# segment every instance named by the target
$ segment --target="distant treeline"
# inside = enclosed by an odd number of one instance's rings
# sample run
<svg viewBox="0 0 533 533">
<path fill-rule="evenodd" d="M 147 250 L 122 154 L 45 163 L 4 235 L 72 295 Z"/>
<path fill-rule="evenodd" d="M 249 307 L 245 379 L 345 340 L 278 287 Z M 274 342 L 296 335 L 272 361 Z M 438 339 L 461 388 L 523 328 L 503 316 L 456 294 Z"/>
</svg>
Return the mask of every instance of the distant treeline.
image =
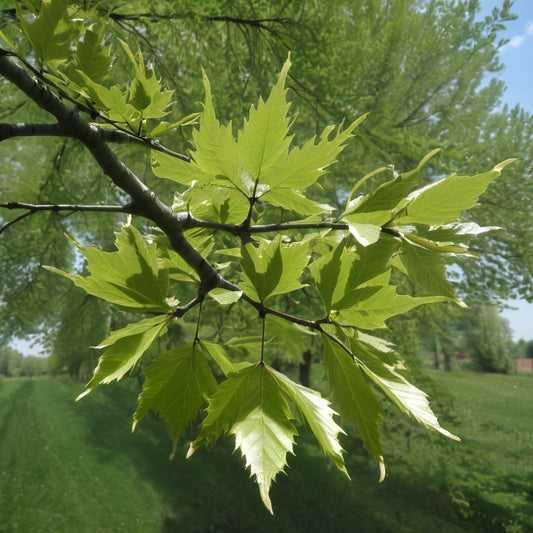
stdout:
<svg viewBox="0 0 533 533">
<path fill-rule="evenodd" d="M 15 377 L 31 377 L 43 375 L 48 373 L 48 362 L 46 358 L 34 356 L 24 356 L 16 350 L 8 346 L 0 346 L 0 378 Z"/>
</svg>

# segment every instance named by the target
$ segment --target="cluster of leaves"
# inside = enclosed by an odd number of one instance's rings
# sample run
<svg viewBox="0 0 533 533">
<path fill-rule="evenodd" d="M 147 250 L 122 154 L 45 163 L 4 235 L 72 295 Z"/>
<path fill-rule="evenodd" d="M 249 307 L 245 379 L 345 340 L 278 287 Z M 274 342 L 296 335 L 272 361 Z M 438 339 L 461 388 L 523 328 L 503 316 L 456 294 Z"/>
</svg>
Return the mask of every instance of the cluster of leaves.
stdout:
<svg viewBox="0 0 533 533">
<path fill-rule="evenodd" d="M 129 63 L 128 70 L 135 75 L 121 86 L 111 76 L 114 58 L 110 44 L 106 43 L 107 35 L 106 19 L 98 16 L 97 5 L 87 9 L 66 0 L 44 1 L 38 11 L 30 2 L 24 2 L 24 6 L 33 16 L 29 19 L 19 2 L 15 6 L 21 30 L 31 44 L 40 69 L 46 67 L 48 80 L 57 84 L 69 95 L 80 103 L 88 106 L 103 119 L 119 127 L 135 133 L 144 132 L 147 120 L 165 117 L 174 91 L 163 90 L 153 68 L 146 66 L 139 48 L 135 55 L 126 42 L 119 40 Z M 194 119 L 192 115 L 177 124 L 159 123 L 151 134 L 158 134 Z M 17 49 L 1 31 L 0 36 L 13 50 Z"/>
<path fill-rule="evenodd" d="M 164 335 L 169 325 L 211 295 L 220 306 L 235 304 L 255 308 L 262 328 L 260 343 L 249 341 L 256 353 L 255 362 L 235 360 L 235 340 L 204 338 L 200 311 L 195 335 L 188 341 L 158 356 L 145 370 L 146 377 L 134 418 L 134 427 L 149 411 L 160 412 L 166 420 L 175 447 L 187 428 L 201 418 L 197 438 L 190 444 L 189 455 L 204 443 L 231 434 L 256 480 L 265 506 L 272 512 L 269 490 L 274 479 L 285 467 L 288 453 L 293 453 L 298 420 L 312 431 L 323 451 L 346 474 L 336 414 L 357 429 L 365 446 L 379 464 L 381 479 L 386 475 L 378 425 L 384 417 L 373 388 L 381 390 L 400 410 L 423 425 L 453 439 L 457 438 L 440 426 L 424 394 L 402 376 L 403 362 L 392 345 L 380 337 L 388 319 L 426 303 L 452 302 L 462 306 L 445 274 L 449 258 L 474 255 L 467 246 L 472 238 L 491 229 L 459 220 L 462 212 L 471 208 L 509 161 L 474 176 L 451 175 L 422 187 L 421 169 L 435 152 L 431 152 L 412 171 L 386 177 L 372 193 L 355 196 L 369 175 L 354 184 L 342 214 L 310 199 L 319 179 L 334 162 L 364 116 L 345 126 L 329 126 L 301 146 L 294 145 L 286 84 L 290 63 L 287 59 L 267 99 L 258 100 L 236 135 L 232 124 L 222 125 L 216 115 L 208 78 L 204 73 L 205 103 L 193 135 L 189 161 L 160 151 L 153 151 L 153 171 L 156 176 L 179 183 L 174 205 L 176 220 L 183 221 L 183 239 L 210 262 L 214 254 L 224 254 L 229 260 L 212 268 L 217 275 L 205 277 L 206 269 L 166 235 L 143 235 L 128 221 L 116 236 L 116 252 L 105 252 L 73 241 L 87 262 L 89 277 L 58 271 L 91 295 L 101 298 L 126 311 L 151 315 L 110 334 L 97 348 L 103 353 L 83 396 L 99 385 L 121 379 L 137 366 L 154 341 Z M 163 117 L 172 93 L 162 89 L 152 70 L 123 43 L 123 48 L 134 68 L 134 76 L 124 89 L 114 86 L 106 75 L 112 60 L 101 28 L 71 21 L 81 15 L 78 8 L 63 0 L 47 0 L 30 23 L 19 8 L 18 16 L 24 33 L 34 48 L 36 59 L 53 72 L 52 87 L 83 101 L 95 114 L 94 119 L 112 127 L 142 132 L 146 119 Z M 334 406 L 316 391 L 298 384 L 267 364 L 269 317 L 278 317 L 291 327 L 277 329 L 288 345 L 306 329 L 320 335 Z M 305 288 L 322 300 L 322 311 L 306 309 L 296 316 L 281 308 L 279 297 Z M 399 293 L 390 275 L 394 269 L 414 282 L 419 292 L 413 296 Z M 219 232 L 235 236 L 241 246 L 220 247 Z M 191 283 L 197 287 L 197 297 L 181 306 L 180 301 Z M 284 223 L 265 223 L 284 213 Z M 73 53 L 72 40 L 80 41 Z"/>
</svg>

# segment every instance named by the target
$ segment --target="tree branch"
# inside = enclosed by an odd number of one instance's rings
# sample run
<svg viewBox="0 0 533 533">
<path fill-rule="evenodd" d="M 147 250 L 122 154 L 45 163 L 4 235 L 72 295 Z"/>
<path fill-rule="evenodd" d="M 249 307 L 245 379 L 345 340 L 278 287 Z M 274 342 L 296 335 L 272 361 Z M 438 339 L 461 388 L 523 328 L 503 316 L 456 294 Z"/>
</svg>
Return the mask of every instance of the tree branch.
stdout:
<svg viewBox="0 0 533 533">
<path fill-rule="evenodd" d="M 42 136 L 71 137 L 76 137 L 72 133 L 67 131 L 58 123 L 0 123 L 0 142 L 15 137 Z M 101 136 L 106 142 L 118 144 L 135 144 L 144 146 L 161 152 L 186 162 L 191 162 L 189 157 L 164 147 L 159 141 L 137 136 L 121 130 L 110 130 L 104 129 L 93 123 L 94 128 L 98 128 Z"/>
<path fill-rule="evenodd" d="M 75 212 L 80 211 L 103 212 L 111 212 L 132 214 L 136 213 L 134 204 L 129 204 L 125 206 L 101 205 L 88 205 L 66 204 L 32 204 L 12 201 L 5 203 L 0 202 L 0 208 L 12 210 L 15 209 L 26 209 L 27 212 L 9 221 L 0 227 L 0 235 L 12 225 L 28 216 L 40 211 L 53 211 L 51 212 L 66 211 Z"/>
<path fill-rule="evenodd" d="M 107 130 L 100 128 L 105 139 L 109 142 L 122 144 L 126 143 L 139 144 L 190 163 L 190 158 L 187 156 L 169 149 L 164 146 L 157 140 L 145 137 L 128 131 L 120 126 L 120 124 L 110 119 L 95 109 L 90 103 L 84 105 L 72 97 L 23 58 L 14 52 L 4 49 L 0 47 L 0 57 L 5 57 L 10 56 L 15 57 L 46 86 L 51 87 L 56 90 L 61 98 L 67 100 L 73 104 L 75 108 L 88 114 L 93 118 L 99 118 L 104 122 L 113 126 L 116 130 Z M 36 133 L 32 135 L 55 135 L 52 133 Z M 70 136 L 65 133 L 58 132 L 57 136 Z M 16 135 L 9 135 L 4 138 L 14 137 Z M 0 136 L 0 141 L 5 139 Z M 5 124 L 0 124 L 3 126 L 9 126 Z M 99 127 L 96 123 L 94 127 Z"/>
<path fill-rule="evenodd" d="M 16 217 L 8 222 L 4 224 L 0 227 L 0 235 L 5 231 L 12 225 L 13 225 L 28 216 L 34 213 L 32 212 L 34 211 L 29 211 L 27 212 L 22 214 Z"/>
<path fill-rule="evenodd" d="M 221 276 L 189 242 L 183 234 L 183 225 L 184 217 L 177 214 L 160 200 L 155 193 L 140 180 L 131 169 L 127 167 L 109 147 L 100 128 L 80 117 L 76 108 L 70 108 L 45 85 L 32 78 L 24 68 L 18 65 L 5 54 L 0 54 L 0 74 L 16 86 L 41 108 L 55 117 L 60 127 L 71 137 L 78 139 L 91 153 L 95 161 L 116 186 L 127 193 L 133 200 L 138 214 L 154 222 L 168 237 L 173 248 L 199 275 L 204 292 L 221 285 L 224 281 Z"/>
<path fill-rule="evenodd" d="M 246 223 L 238 224 L 228 224 L 212 221 L 199 219 L 188 213 L 184 225 L 185 230 L 199 227 L 209 229 L 227 232 L 240 237 L 255 233 L 266 233 L 271 232 L 312 229 L 327 229 L 344 230 L 348 229 L 348 225 L 343 223 L 327 222 L 305 223 L 279 223 L 260 225 L 250 225 Z"/>
<path fill-rule="evenodd" d="M 0 142 L 15 137 L 40 136 L 65 136 L 65 133 L 58 123 L 52 124 L 44 123 L 0 123 Z"/>
</svg>

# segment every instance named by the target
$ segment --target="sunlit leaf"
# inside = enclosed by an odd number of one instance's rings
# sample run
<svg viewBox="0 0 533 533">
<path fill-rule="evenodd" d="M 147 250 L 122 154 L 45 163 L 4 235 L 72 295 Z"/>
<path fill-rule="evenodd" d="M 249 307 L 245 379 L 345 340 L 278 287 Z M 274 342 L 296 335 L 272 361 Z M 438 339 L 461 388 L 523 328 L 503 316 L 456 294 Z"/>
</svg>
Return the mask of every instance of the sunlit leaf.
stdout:
<svg viewBox="0 0 533 533">
<path fill-rule="evenodd" d="M 172 456 L 175 452 L 177 442 L 189 424 L 193 422 L 197 415 L 200 408 L 207 403 L 207 397 L 216 392 L 217 384 L 204 355 L 196 344 L 187 344 L 178 347 L 158 357 L 144 372 L 146 377 L 142 391 L 139 397 L 138 406 L 133 416 L 133 430 L 137 424 L 150 410 L 156 414 L 161 413 L 164 417 L 173 442 Z"/>
</svg>

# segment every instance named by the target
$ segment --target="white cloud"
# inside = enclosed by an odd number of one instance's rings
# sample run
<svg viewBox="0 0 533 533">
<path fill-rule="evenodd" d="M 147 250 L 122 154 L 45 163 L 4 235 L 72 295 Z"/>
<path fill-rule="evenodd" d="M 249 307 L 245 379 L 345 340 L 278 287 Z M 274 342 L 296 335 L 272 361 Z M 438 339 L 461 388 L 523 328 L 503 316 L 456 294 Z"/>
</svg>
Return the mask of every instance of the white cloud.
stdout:
<svg viewBox="0 0 533 533">
<path fill-rule="evenodd" d="M 533 36 L 533 21 L 528 21 L 526 24 L 524 33 L 513 37 L 505 45 L 500 48 L 500 52 L 504 52 L 509 49 L 514 48 L 519 48 L 529 37 Z"/>
</svg>

